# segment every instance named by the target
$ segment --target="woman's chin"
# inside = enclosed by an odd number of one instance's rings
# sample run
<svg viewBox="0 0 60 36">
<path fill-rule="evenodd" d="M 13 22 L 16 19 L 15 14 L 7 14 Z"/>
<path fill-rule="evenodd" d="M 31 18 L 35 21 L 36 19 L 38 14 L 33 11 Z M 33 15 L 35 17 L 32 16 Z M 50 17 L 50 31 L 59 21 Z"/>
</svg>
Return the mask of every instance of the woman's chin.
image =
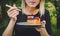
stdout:
<svg viewBox="0 0 60 36">
<path fill-rule="evenodd" d="M 37 6 L 31 5 L 28 7 L 35 7 Z"/>
</svg>

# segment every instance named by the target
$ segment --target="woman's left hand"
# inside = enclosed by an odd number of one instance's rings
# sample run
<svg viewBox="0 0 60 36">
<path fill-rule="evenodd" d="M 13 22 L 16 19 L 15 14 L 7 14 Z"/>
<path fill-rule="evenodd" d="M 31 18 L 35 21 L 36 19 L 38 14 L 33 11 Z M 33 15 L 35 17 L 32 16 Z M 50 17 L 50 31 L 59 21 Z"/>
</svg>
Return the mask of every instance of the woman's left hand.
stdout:
<svg viewBox="0 0 60 36">
<path fill-rule="evenodd" d="M 39 28 L 35 28 L 36 30 L 36 31 L 40 32 L 41 36 L 50 36 L 47 31 L 45 27 L 46 23 L 46 21 L 44 19 L 41 23 L 41 26 Z"/>
<path fill-rule="evenodd" d="M 35 28 L 37 32 L 38 31 L 39 32 L 43 30 L 42 28 L 46 29 L 45 28 L 46 21 L 44 19 L 41 23 L 41 26 L 39 28 Z"/>
</svg>

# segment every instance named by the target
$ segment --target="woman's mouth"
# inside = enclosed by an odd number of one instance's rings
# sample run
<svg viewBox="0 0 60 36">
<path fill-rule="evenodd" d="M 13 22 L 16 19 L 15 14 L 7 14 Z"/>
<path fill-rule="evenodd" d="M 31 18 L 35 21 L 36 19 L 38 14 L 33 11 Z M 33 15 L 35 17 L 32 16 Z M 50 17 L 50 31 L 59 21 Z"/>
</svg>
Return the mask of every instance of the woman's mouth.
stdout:
<svg viewBox="0 0 60 36">
<path fill-rule="evenodd" d="M 32 5 L 36 3 L 32 1 L 30 2 Z"/>
</svg>

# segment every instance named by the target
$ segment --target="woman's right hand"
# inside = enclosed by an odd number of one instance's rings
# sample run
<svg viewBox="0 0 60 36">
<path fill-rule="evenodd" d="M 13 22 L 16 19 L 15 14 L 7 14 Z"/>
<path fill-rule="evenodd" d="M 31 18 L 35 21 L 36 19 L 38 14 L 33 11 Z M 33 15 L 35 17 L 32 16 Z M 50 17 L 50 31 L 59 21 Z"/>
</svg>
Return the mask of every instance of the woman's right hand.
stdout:
<svg viewBox="0 0 60 36">
<path fill-rule="evenodd" d="M 8 16 L 10 17 L 10 21 L 9 24 L 6 29 L 3 33 L 2 36 L 12 36 L 13 32 L 12 34 L 14 26 L 17 19 L 17 15 L 19 15 L 19 11 L 15 4 L 14 3 L 13 7 L 10 8 L 7 12 Z"/>
<path fill-rule="evenodd" d="M 8 15 L 10 19 L 12 19 L 14 21 L 18 20 L 17 19 L 17 15 L 19 15 L 19 11 L 15 4 L 14 3 L 13 7 L 10 8 L 7 12 Z"/>
</svg>

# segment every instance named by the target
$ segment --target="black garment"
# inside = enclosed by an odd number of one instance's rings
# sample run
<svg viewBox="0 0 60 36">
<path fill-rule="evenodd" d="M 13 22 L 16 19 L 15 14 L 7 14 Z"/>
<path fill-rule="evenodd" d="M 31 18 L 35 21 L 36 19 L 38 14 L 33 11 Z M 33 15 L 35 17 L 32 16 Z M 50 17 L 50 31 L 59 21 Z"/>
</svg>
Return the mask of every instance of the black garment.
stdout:
<svg viewBox="0 0 60 36">
<path fill-rule="evenodd" d="M 16 24 L 14 28 L 15 32 L 15 36 L 41 36 L 40 33 L 35 30 L 35 28 L 29 28 L 31 27 L 27 28 L 26 28 Z M 46 26 L 47 32 L 51 35 L 52 34 L 51 31 L 52 33 L 51 28 L 50 19 L 49 12 L 46 10 L 44 15 L 43 15 L 41 18 L 39 13 L 38 12 L 35 16 L 34 14 L 34 17 L 40 17 L 41 21 L 44 20 L 46 20 L 46 24 L 47 22 Z M 22 13 L 21 11 L 17 17 L 18 18 L 16 23 L 21 22 L 25 22 L 27 20 L 27 16 L 29 15 L 22 14 Z"/>
</svg>

